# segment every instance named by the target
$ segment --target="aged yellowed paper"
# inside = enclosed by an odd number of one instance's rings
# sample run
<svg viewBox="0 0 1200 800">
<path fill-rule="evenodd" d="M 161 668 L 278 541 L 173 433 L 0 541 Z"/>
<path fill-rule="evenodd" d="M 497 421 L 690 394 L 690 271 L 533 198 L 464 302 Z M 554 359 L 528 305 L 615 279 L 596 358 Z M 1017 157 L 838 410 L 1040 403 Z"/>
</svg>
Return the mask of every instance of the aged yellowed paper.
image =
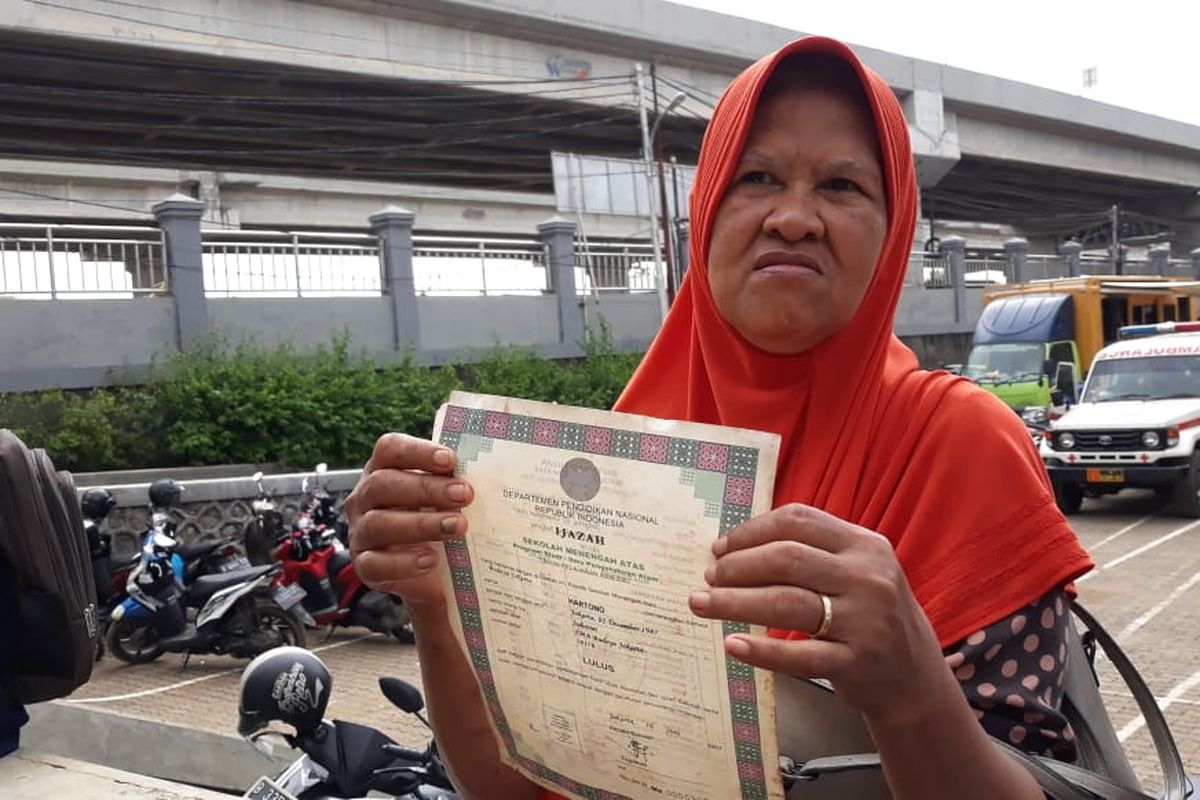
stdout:
<svg viewBox="0 0 1200 800">
<path fill-rule="evenodd" d="M 504 759 L 541 784 L 568 798 L 715 800 L 784 797 L 778 767 L 772 676 L 725 656 L 723 635 L 752 629 L 743 624 L 697 619 L 686 606 L 689 591 L 704 586 L 703 573 L 712 562 L 711 543 L 724 531 L 769 507 L 779 440 L 771 434 L 456 392 L 439 412 L 434 438 L 457 451 L 460 471 L 475 487 L 466 538 L 447 543 L 445 567 L 454 602 L 453 625 L 483 690 Z"/>
</svg>

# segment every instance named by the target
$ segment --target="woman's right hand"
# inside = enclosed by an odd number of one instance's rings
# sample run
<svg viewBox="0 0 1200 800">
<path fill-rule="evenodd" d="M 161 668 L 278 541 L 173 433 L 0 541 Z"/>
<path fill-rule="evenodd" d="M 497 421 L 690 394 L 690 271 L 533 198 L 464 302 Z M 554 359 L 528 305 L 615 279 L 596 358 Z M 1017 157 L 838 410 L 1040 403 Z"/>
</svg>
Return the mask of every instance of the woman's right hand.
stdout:
<svg viewBox="0 0 1200 800">
<path fill-rule="evenodd" d="M 402 434 L 390 433 L 380 437 L 358 483 L 344 505 L 350 521 L 350 548 L 356 572 L 368 586 L 402 597 L 409 605 L 439 605 L 445 603 L 445 593 L 436 568 L 443 553 L 441 541 L 464 534 L 468 525 L 460 510 L 473 500 L 473 490 L 466 481 L 452 474 L 457 460 L 454 452 L 433 442 Z"/>
</svg>

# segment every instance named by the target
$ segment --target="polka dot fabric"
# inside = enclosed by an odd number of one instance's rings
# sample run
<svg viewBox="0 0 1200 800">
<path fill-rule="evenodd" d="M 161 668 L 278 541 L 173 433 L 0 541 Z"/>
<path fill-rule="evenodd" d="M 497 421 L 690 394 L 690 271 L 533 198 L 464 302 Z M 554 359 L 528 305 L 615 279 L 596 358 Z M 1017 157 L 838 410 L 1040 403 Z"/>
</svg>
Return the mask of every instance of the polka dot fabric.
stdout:
<svg viewBox="0 0 1200 800">
<path fill-rule="evenodd" d="M 953 670 L 977 717 L 988 734 L 1032 754 L 1043 755 L 1067 762 L 1076 761 L 1075 735 L 1061 710 L 1067 651 L 1066 642 L 1070 598 L 1059 588 L 1009 616 L 970 635 L 946 651 L 946 663 Z"/>
</svg>

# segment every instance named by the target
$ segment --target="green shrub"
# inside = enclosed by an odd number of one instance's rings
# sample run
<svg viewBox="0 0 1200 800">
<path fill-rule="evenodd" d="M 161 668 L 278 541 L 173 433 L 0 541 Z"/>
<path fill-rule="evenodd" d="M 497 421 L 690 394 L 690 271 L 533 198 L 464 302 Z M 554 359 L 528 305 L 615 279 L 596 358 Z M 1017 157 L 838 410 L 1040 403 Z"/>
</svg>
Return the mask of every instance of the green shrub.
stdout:
<svg viewBox="0 0 1200 800">
<path fill-rule="evenodd" d="M 323 460 L 335 468 L 362 465 L 381 432 L 398 431 L 429 437 L 435 411 L 453 388 L 601 408 L 611 407 L 641 356 L 616 353 L 606 324 L 582 341 L 586 357 L 568 362 L 540 359 L 530 349 L 496 346 L 472 364 L 430 368 L 417 364 L 410 353 L 380 365 L 367 354 L 351 352 L 348 335 L 340 335 L 311 354 L 301 354 L 288 344 L 270 347 L 211 338 L 154 366 L 149 380 L 142 386 L 106 388 L 77 393 L 59 391 L 0 394 L 0 427 L 9 427 L 29 445 L 47 448 L 58 467 L 75 471 L 278 462 L 301 470 Z"/>
</svg>

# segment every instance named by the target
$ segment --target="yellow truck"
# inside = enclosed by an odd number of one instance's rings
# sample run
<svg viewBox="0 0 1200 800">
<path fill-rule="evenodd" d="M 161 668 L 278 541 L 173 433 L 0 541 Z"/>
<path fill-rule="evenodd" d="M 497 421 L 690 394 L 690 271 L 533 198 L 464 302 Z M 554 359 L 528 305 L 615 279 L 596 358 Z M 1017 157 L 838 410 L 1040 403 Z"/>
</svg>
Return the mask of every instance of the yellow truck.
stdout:
<svg viewBox="0 0 1200 800">
<path fill-rule="evenodd" d="M 1005 401 L 1033 427 L 1046 425 L 1056 408 L 1075 401 L 1076 390 L 1100 348 L 1116 340 L 1121 326 L 1196 320 L 1200 311 L 1200 280 L 1152 276 L 1087 276 L 987 287 L 984 292 L 984 306 L 973 336 L 972 347 L 962 373 Z"/>
</svg>

